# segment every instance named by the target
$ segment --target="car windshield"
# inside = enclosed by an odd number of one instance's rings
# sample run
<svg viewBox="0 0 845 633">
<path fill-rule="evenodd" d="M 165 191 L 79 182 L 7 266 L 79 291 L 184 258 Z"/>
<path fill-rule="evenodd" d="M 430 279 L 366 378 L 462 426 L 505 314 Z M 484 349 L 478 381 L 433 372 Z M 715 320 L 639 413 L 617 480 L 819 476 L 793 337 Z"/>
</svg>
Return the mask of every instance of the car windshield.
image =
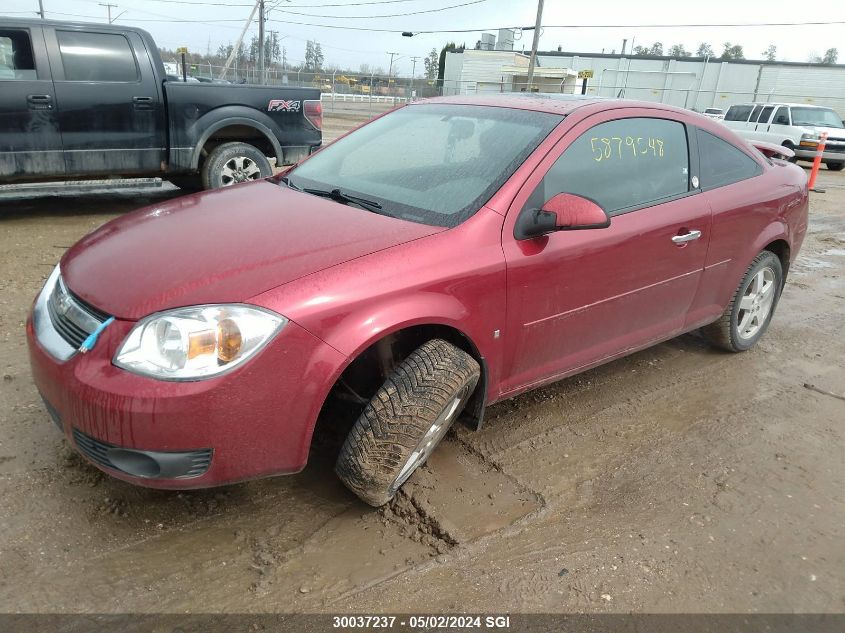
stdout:
<svg viewBox="0 0 845 633">
<path fill-rule="evenodd" d="M 498 107 L 442 104 L 416 104 L 398 110 L 378 119 L 323 149 L 289 174 L 287 182 L 295 188 L 329 191 L 337 189 L 347 196 L 357 196 L 380 204 L 379 213 L 424 224 L 447 227 L 457 226 L 480 208 L 563 118 L 554 114 Z"/>
<path fill-rule="evenodd" d="M 826 108 L 818 108 L 792 107 L 792 115 L 793 125 L 800 126 L 815 126 L 839 128 L 845 127 L 842 120 L 833 110 Z"/>
</svg>

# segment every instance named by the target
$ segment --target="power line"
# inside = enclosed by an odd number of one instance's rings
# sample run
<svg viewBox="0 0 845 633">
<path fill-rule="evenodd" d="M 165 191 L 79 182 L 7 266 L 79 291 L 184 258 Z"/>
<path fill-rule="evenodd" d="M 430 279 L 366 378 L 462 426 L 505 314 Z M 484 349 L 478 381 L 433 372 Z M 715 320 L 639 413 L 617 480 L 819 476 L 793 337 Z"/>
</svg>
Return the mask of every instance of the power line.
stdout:
<svg viewBox="0 0 845 633">
<path fill-rule="evenodd" d="M 440 8 L 432 9 L 426 9 L 417 11 L 401 13 L 358 16 L 327 15 L 306 13 L 286 10 L 288 8 L 278 8 L 277 10 L 284 13 L 302 16 L 323 18 L 336 19 L 370 19 L 408 16 L 429 13 L 435 13 L 466 6 L 473 5 L 488 1 L 489 0 L 472 0 L 472 1 Z M 282 5 L 287 7 L 289 5 Z"/>
<path fill-rule="evenodd" d="M 290 8 L 312 8 L 317 9 L 322 8 L 349 7 L 375 5 L 415 2 L 420 0 L 373 0 L 375 1 L 360 2 L 344 4 L 345 3 L 333 3 L 316 5 L 312 4 L 298 5 L 284 5 Z M 251 7 L 253 4 L 219 2 L 182 0 L 148 0 L 151 1 L 172 4 L 232 7 Z"/>
</svg>

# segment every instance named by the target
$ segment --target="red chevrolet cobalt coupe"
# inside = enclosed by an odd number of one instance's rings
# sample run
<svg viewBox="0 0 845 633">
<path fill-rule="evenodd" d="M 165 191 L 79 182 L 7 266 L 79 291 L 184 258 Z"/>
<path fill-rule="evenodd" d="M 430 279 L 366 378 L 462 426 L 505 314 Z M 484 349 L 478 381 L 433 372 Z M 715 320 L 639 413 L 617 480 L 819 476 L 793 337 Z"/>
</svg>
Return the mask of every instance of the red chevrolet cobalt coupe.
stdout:
<svg viewBox="0 0 845 633">
<path fill-rule="evenodd" d="M 33 376 L 52 417 L 79 452 L 107 473 L 139 485 L 178 489 L 205 487 L 303 469 L 316 421 L 336 397 L 359 415 L 339 453 L 335 472 L 361 499 L 373 505 L 385 504 L 431 453 L 458 417 L 479 426 L 486 406 L 698 328 L 716 345 L 733 353 L 748 350 L 764 335 L 807 229 L 808 189 L 802 169 L 752 148 L 717 121 L 658 103 L 529 96 L 439 98 L 403 107 L 370 122 L 275 178 L 171 200 L 113 220 L 84 238 L 66 253 L 36 300 L 27 328 Z"/>
</svg>

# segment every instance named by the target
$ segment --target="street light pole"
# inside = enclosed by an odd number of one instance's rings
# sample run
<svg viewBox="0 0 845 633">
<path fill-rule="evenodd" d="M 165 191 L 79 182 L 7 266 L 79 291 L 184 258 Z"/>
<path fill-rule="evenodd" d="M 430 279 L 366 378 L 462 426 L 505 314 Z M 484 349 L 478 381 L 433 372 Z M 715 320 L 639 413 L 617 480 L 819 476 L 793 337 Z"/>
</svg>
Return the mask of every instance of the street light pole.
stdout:
<svg viewBox="0 0 845 633">
<path fill-rule="evenodd" d="M 43 0 L 38 0 L 39 6 L 39 12 L 38 10 L 39 15 L 42 20 L 46 19 L 44 13 L 43 4 Z"/>
<path fill-rule="evenodd" d="M 539 41 L 542 19 L 543 6 L 544 2 L 543 0 L 538 0 L 538 7 L 536 21 L 534 30 L 532 47 L 530 56 L 527 81 L 528 85 L 526 91 L 530 92 L 533 80 L 534 71 L 536 62 L 536 57 Z"/>
</svg>

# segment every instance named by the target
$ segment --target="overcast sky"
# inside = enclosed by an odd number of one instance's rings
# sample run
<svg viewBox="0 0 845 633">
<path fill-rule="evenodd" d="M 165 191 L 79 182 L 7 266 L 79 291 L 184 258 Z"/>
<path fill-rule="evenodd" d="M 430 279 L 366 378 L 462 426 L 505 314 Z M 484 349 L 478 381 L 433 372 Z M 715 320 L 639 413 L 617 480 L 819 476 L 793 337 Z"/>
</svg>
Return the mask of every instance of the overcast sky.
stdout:
<svg viewBox="0 0 845 633">
<path fill-rule="evenodd" d="M 757 59 L 770 44 L 776 45 L 778 60 L 806 61 L 811 54 L 822 54 L 827 48 L 839 47 L 841 63 L 845 63 L 845 24 L 816 26 L 713 28 L 634 28 L 642 24 L 681 24 L 824 21 L 845 21 L 845 2 L 826 2 L 706 0 L 673 2 L 614 0 L 595 2 L 546 0 L 539 50 L 556 50 L 559 45 L 566 51 L 589 52 L 620 51 L 623 37 L 636 44 L 664 43 L 664 49 L 678 42 L 693 53 L 701 42 L 709 42 L 719 55 L 726 41 L 742 45 L 747 59 Z M 387 69 L 391 51 L 401 55 L 394 63 L 394 72 L 410 76 L 412 55 L 422 57 L 433 47 L 439 48 L 450 39 L 473 47 L 482 32 L 421 34 L 409 39 L 397 33 L 362 32 L 301 25 L 292 22 L 416 31 L 444 29 L 477 29 L 533 25 L 536 16 L 537 0 L 367 0 L 293 0 L 267 0 L 268 6 L 277 6 L 269 14 L 268 28 L 281 34 L 289 63 L 298 64 L 303 58 L 306 39 L 315 39 L 322 44 L 326 64 L 355 68 L 363 64 Z M 42 0 L 47 18 L 105 21 L 107 9 L 99 3 L 112 2 L 112 16 L 121 15 L 116 22 L 146 28 L 161 45 L 170 48 L 185 46 L 197 53 L 236 40 L 254 0 L 49 0 Z M 0 12 L 18 17 L 37 10 L 38 0 L 0 0 Z M 554 28 L 561 25 L 595 25 L 600 23 L 630 25 L 623 28 L 586 29 Z M 374 17 L 378 15 L 428 11 L 470 2 L 473 4 L 446 10 L 396 17 Z M 530 50 L 532 33 L 525 32 L 514 48 Z M 418 76 L 422 71 L 421 60 L 415 65 Z M 257 24 L 252 24 L 249 33 L 257 32 Z"/>
</svg>

